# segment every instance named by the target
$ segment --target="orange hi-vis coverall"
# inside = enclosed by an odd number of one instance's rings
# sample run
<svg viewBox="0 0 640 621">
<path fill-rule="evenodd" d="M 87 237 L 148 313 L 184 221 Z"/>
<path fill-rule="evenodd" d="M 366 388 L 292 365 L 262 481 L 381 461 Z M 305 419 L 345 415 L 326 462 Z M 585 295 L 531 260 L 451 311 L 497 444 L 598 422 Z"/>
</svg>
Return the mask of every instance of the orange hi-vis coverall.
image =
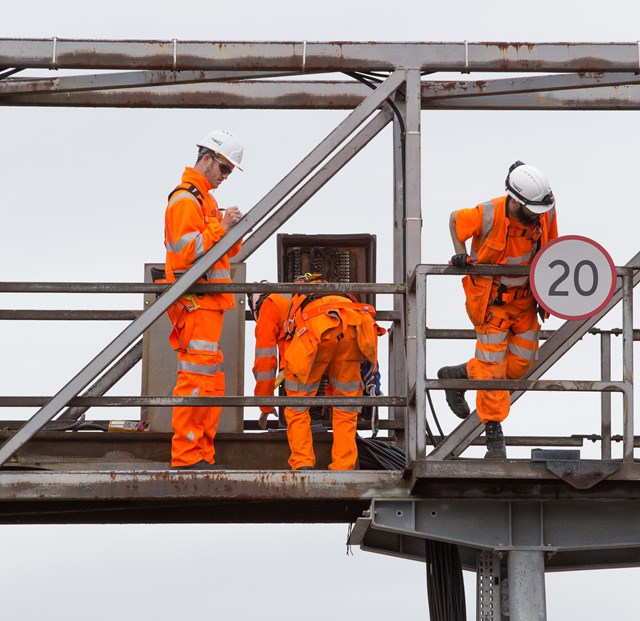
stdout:
<svg viewBox="0 0 640 621">
<path fill-rule="evenodd" d="M 468 274 L 463 279 L 467 313 L 474 326 L 477 337 L 475 355 L 467 364 L 467 374 L 470 379 L 517 379 L 523 377 L 538 358 L 540 324 L 537 317 L 537 304 L 530 289 L 528 276 L 480 276 Z M 531 264 L 537 251 L 558 236 L 555 207 L 540 216 L 537 224 L 528 226 L 507 214 L 506 205 L 507 196 L 503 196 L 478 205 L 474 208 L 459 210 L 456 216 L 456 233 L 462 244 L 472 237 L 470 256 L 480 264 L 495 264 L 525 266 Z M 485 424 L 489 421 L 501 422 L 508 416 L 510 405 L 509 391 L 477 391 L 476 407 L 480 420 Z"/>
<path fill-rule="evenodd" d="M 178 354 L 178 367 L 177 380 L 173 394 L 177 396 L 220 396 L 224 394 L 224 361 L 220 343 L 224 312 L 235 307 L 234 295 L 229 293 L 186 295 L 167 309 L 173 328 L 169 341 Z M 190 267 L 227 233 L 220 223 L 222 217 L 216 201 L 209 192 L 213 188 L 202 174 L 187 166 L 182 176 L 182 183 L 170 196 L 165 215 L 166 280 L 172 282 Z M 175 406 L 173 410 L 172 423 L 174 434 L 172 439 L 171 466 L 187 466 L 201 461 L 214 462 L 214 440 L 221 412 L 221 407 L 187 407 Z M 234 256 L 240 249 L 240 241 L 214 265 L 198 282 L 231 283 L 229 256 Z"/>
<path fill-rule="evenodd" d="M 256 381 L 254 396 L 270 397 L 274 395 L 275 385 L 278 372 L 284 368 L 285 351 L 287 342 L 286 337 L 285 327 L 292 301 L 291 294 L 274 294 L 269 295 L 261 305 L 255 327 L 255 357 L 253 369 L 253 374 Z M 269 413 L 273 411 L 273 406 L 260 406 L 262 413 Z"/>
<path fill-rule="evenodd" d="M 371 305 L 360 304 L 340 295 L 328 295 L 320 297 L 310 296 L 305 306 L 299 305 L 307 296 L 294 296 L 292 304 L 294 333 L 285 353 L 285 388 L 288 396 L 314 396 L 317 392 L 325 371 L 330 379 L 327 394 L 338 396 L 362 396 L 363 388 L 360 365 L 365 357 L 375 364 L 377 360 L 377 337 L 385 331 L 374 322 L 375 310 Z M 333 437 L 330 470 L 353 470 L 357 461 L 356 432 L 358 414 L 362 408 L 355 406 L 347 409 L 334 407 L 332 418 Z M 316 462 L 311 432 L 309 408 L 286 407 L 284 412 L 287 423 L 287 434 L 291 452 L 289 464 L 294 471 L 302 467 L 313 467 Z"/>
</svg>

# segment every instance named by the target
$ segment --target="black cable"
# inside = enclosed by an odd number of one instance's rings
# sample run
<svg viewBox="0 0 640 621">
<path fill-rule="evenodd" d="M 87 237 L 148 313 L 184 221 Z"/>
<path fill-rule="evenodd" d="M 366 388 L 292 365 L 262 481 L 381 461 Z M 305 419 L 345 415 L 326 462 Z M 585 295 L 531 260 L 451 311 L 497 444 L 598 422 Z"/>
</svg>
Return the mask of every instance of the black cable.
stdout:
<svg viewBox="0 0 640 621">
<path fill-rule="evenodd" d="M 381 440 L 373 438 L 363 438 L 356 433 L 356 444 L 358 448 L 358 458 L 360 469 L 365 470 L 404 470 L 406 466 L 406 460 L 404 452 L 399 448 Z"/>
<path fill-rule="evenodd" d="M 1 80 L 10 76 L 23 70 L 23 69 L 19 68 L 15 68 L 13 69 L 7 69 L 0 72 L 0 80 Z"/>
<path fill-rule="evenodd" d="M 466 605 L 462 572 L 462 568 L 457 547 L 453 544 L 425 539 L 425 563 L 428 601 L 431 621 L 466 621 Z"/>
<path fill-rule="evenodd" d="M 404 137 L 405 129 L 404 121 L 400 112 L 395 103 L 391 98 L 387 98 L 386 102 L 387 101 L 394 112 L 400 126 L 400 133 Z M 361 82 L 373 90 L 377 87 L 371 83 L 367 78 L 359 72 L 342 72 L 347 75 Z M 379 80 L 373 80 L 379 83 Z"/>
</svg>

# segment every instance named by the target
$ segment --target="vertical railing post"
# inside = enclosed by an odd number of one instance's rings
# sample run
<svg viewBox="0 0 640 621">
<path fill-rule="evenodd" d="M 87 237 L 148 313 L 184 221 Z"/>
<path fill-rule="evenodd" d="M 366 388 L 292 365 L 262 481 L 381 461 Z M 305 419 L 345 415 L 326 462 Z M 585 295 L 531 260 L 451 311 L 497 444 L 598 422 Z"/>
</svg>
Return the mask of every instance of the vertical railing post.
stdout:
<svg viewBox="0 0 640 621">
<path fill-rule="evenodd" d="M 403 127 L 404 103 L 399 100 L 396 104 L 397 111 L 393 121 L 393 239 L 394 243 L 393 266 L 394 283 L 406 283 L 405 217 L 406 213 L 404 181 L 404 142 Z M 393 296 L 393 307 L 401 319 L 393 323 L 393 331 L 389 341 L 390 350 L 389 355 L 389 362 L 391 371 L 389 389 L 389 394 L 396 395 L 406 395 L 408 390 L 406 368 L 406 356 L 405 352 L 406 342 L 406 293 L 403 295 L 397 294 Z M 407 436 L 404 430 L 408 428 L 407 413 L 407 406 L 402 408 L 397 407 L 391 408 L 391 419 L 403 419 L 404 428 L 396 432 L 398 440 L 404 447 L 406 456 L 408 455 Z"/>
<path fill-rule="evenodd" d="M 405 176 L 405 249 L 406 253 L 405 282 L 409 282 L 421 260 L 421 238 L 422 226 L 421 203 L 421 142 L 420 127 L 421 105 L 421 74 L 419 69 L 410 68 L 406 70 L 406 85 L 405 154 L 404 170 Z M 418 346 L 416 340 L 417 312 L 416 292 L 414 287 L 412 291 L 407 291 L 406 306 L 407 331 L 406 335 L 407 369 L 407 383 L 410 390 L 416 387 L 416 363 Z M 416 400 L 408 403 L 409 427 L 404 430 L 407 435 L 407 457 L 409 465 L 414 461 L 425 456 L 426 446 L 425 412 L 416 410 Z"/>
<path fill-rule="evenodd" d="M 625 268 L 622 278 L 623 320 L 623 381 L 625 385 L 625 391 L 623 395 L 623 462 L 633 462 L 634 456 L 634 429 L 633 360 L 633 268 Z"/>
<path fill-rule="evenodd" d="M 607 392 L 601 392 L 601 459 L 609 461 L 612 457 L 612 451 L 611 440 L 612 442 L 611 420 L 612 404 L 611 393 Z M 611 332 L 601 332 L 601 378 L 602 382 L 611 380 Z"/>
</svg>

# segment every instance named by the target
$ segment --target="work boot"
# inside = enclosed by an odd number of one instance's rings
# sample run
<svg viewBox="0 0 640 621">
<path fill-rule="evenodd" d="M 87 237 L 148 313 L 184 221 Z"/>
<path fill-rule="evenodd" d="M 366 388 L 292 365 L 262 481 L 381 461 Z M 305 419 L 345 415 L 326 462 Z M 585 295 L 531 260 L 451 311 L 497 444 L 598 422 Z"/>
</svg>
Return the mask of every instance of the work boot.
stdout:
<svg viewBox="0 0 640 621">
<path fill-rule="evenodd" d="M 461 390 L 445 389 L 445 395 L 447 403 L 456 416 L 462 419 L 467 418 L 470 413 L 470 409 L 464 397 L 466 390 Z M 466 367 L 466 363 L 455 366 L 444 367 L 438 370 L 437 374 L 439 379 L 468 379 Z"/>
<path fill-rule="evenodd" d="M 487 451 L 484 457 L 486 459 L 506 459 L 506 449 L 501 424 L 498 422 L 488 421 L 485 426 L 486 441 Z"/>
<path fill-rule="evenodd" d="M 171 469 L 190 470 L 225 470 L 226 466 L 216 463 L 212 463 L 205 460 L 202 460 L 194 464 L 181 466 L 171 466 Z"/>
</svg>

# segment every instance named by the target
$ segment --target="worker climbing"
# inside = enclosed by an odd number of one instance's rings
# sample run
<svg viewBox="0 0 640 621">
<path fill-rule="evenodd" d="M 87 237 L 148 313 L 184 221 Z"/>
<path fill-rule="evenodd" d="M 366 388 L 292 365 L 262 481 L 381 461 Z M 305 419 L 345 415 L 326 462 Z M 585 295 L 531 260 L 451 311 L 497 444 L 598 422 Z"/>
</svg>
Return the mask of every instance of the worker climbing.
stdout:
<svg viewBox="0 0 640 621">
<path fill-rule="evenodd" d="M 509 168 L 505 183 L 507 194 L 470 208 L 451 212 L 449 226 L 455 252 L 450 261 L 452 265 L 465 268 L 477 264 L 494 264 L 514 266 L 526 266 L 531 264 L 536 253 L 545 245 L 558 236 L 554 196 L 546 176 L 536 167 L 517 161 Z M 476 333 L 475 356 L 465 363 L 441 368 L 438 372 L 439 379 L 517 379 L 523 377 L 538 358 L 540 324 L 537 315 L 544 321 L 549 315 L 539 307 L 531 292 L 528 276 L 479 276 L 471 272 L 463 277 L 462 283 L 466 298 L 466 310 Z M 484 458 L 506 459 L 506 449 L 501 423 L 509 415 L 510 403 L 509 392 L 504 390 L 477 390 L 476 407 L 479 418 L 485 426 L 487 451 Z M 471 413 L 462 390 L 446 389 L 445 394 L 448 405 L 457 416 L 464 419 Z M 471 253 L 467 254 L 466 241 L 471 238 Z"/>
</svg>

